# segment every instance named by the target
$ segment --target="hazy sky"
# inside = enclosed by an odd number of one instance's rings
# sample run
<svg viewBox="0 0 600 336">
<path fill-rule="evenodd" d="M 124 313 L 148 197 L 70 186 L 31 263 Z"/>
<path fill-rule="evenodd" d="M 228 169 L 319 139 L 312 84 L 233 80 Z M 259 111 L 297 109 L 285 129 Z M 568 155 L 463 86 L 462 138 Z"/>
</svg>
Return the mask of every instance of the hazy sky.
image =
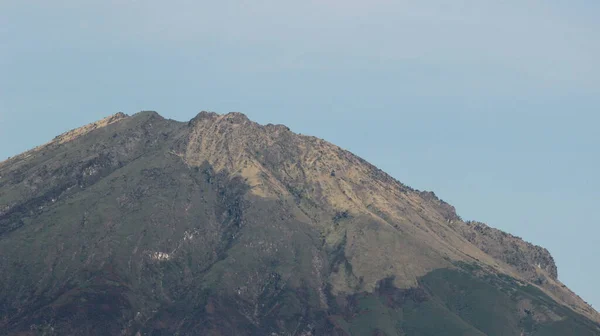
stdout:
<svg viewBox="0 0 600 336">
<path fill-rule="evenodd" d="M 148 108 L 176 120 L 190 120 L 200 109 L 220 112 L 241 111 L 260 123 L 284 123 L 297 132 L 318 136 L 356 153 L 413 188 L 432 190 L 455 206 L 464 219 L 477 219 L 548 248 L 558 262 L 559 278 L 589 302 L 599 308 L 600 250 L 600 149 L 600 0 L 417 1 L 349 0 L 260 1 L 106 0 L 0 0 L 0 160 L 45 142 L 60 133 L 119 111 L 131 114 Z"/>
</svg>

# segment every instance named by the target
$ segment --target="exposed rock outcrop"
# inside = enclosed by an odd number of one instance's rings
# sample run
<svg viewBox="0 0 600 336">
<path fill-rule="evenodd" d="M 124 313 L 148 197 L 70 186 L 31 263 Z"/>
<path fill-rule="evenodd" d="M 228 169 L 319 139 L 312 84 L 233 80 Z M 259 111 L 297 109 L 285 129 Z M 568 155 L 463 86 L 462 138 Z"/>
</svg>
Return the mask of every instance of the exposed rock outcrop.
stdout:
<svg viewBox="0 0 600 336">
<path fill-rule="evenodd" d="M 558 280 L 557 268 L 553 258 L 546 249 L 527 242 L 520 238 L 496 229 L 490 227 L 483 223 L 472 221 L 465 222 L 455 221 L 449 224 L 458 232 L 470 242 L 474 244 L 486 253 L 514 267 L 525 278 L 541 286 L 545 281 L 545 276 L 549 276 L 552 280 Z"/>
</svg>

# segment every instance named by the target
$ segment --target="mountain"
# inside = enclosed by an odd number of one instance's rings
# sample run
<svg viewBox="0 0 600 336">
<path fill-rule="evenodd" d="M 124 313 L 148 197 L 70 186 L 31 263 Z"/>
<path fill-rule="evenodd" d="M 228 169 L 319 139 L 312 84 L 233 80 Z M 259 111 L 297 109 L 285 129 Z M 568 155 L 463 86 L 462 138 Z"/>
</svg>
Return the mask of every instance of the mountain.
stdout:
<svg viewBox="0 0 600 336">
<path fill-rule="evenodd" d="M 411 189 L 357 156 L 321 139 L 295 134 L 283 125 L 258 125 L 239 112 L 220 115 L 203 111 L 189 122 L 170 121 L 151 111 L 128 116 L 120 113 L 56 137 L 48 143 L 0 163 L 0 333 L 7 335 L 494 335 L 600 335 L 600 315 L 559 281 L 557 268 L 549 251 L 479 222 L 464 222 L 454 208 L 431 193 Z"/>
</svg>

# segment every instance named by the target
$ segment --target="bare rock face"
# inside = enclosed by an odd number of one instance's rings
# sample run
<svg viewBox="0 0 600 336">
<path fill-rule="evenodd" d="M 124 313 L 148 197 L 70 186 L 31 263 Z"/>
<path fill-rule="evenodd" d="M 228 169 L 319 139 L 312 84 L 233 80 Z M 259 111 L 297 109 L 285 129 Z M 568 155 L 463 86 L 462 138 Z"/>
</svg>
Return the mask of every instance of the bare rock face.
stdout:
<svg viewBox="0 0 600 336">
<path fill-rule="evenodd" d="M 449 222 L 456 221 L 461 221 L 462 219 L 457 215 L 456 210 L 453 206 L 445 202 L 437 197 L 434 192 L 428 191 L 423 191 L 419 193 L 422 198 L 427 201 L 437 206 L 438 210 L 443 217 Z"/>
<path fill-rule="evenodd" d="M 465 223 L 459 222 L 452 223 L 452 226 L 459 232 L 469 241 L 491 256 L 512 266 L 525 278 L 540 285 L 544 283 L 545 279 L 544 274 L 554 280 L 558 280 L 557 268 L 551 255 L 546 249 L 529 243 L 524 241 L 520 238 L 490 227 L 482 223 L 470 221 Z"/>
<path fill-rule="evenodd" d="M 547 250 L 480 223 L 462 221 L 453 207 L 431 193 L 413 190 L 352 153 L 318 138 L 298 135 L 284 125 L 259 125 L 238 112 L 222 115 L 204 111 L 186 123 L 166 119 L 148 110 L 129 117 L 120 113 L 61 135 L 49 143 L 0 163 L 0 330 L 9 335 L 433 335 L 552 335 L 566 330 L 579 335 L 600 335 L 599 314 L 558 281 L 555 263 Z"/>
</svg>

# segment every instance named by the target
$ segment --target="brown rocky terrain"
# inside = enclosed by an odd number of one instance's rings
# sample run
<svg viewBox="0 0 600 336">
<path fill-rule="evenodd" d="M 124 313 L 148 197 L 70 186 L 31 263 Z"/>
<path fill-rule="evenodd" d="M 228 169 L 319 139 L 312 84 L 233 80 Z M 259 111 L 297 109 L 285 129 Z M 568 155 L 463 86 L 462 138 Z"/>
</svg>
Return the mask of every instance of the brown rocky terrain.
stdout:
<svg viewBox="0 0 600 336">
<path fill-rule="evenodd" d="M 259 125 L 240 113 L 219 114 L 202 112 L 186 123 L 166 119 L 154 112 L 142 112 L 130 117 L 120 113 L 56 137 L 53 141 L 0 163 L 0 329 L 9 334 L 38 334 L 193 335 L 329 335 L 419 335 L 433 324 L 450 334 L 541 335 L 564 328 L 588 335 L 600 335 L 600 315 L 558 281 L 558 271 L 549 251 L 479 222 L 464 222 L 452 207 L 431 193 L 412 189 L 351 153 L 321 139 L 299 135 L 282 125 Z M 420 315 L 439 316 L 440 325 L 421 322 Z M 381 311 L 385 318 L 362 317 Z M 490 306 L 491 297 L 500 304 Z"/>
</svg>

